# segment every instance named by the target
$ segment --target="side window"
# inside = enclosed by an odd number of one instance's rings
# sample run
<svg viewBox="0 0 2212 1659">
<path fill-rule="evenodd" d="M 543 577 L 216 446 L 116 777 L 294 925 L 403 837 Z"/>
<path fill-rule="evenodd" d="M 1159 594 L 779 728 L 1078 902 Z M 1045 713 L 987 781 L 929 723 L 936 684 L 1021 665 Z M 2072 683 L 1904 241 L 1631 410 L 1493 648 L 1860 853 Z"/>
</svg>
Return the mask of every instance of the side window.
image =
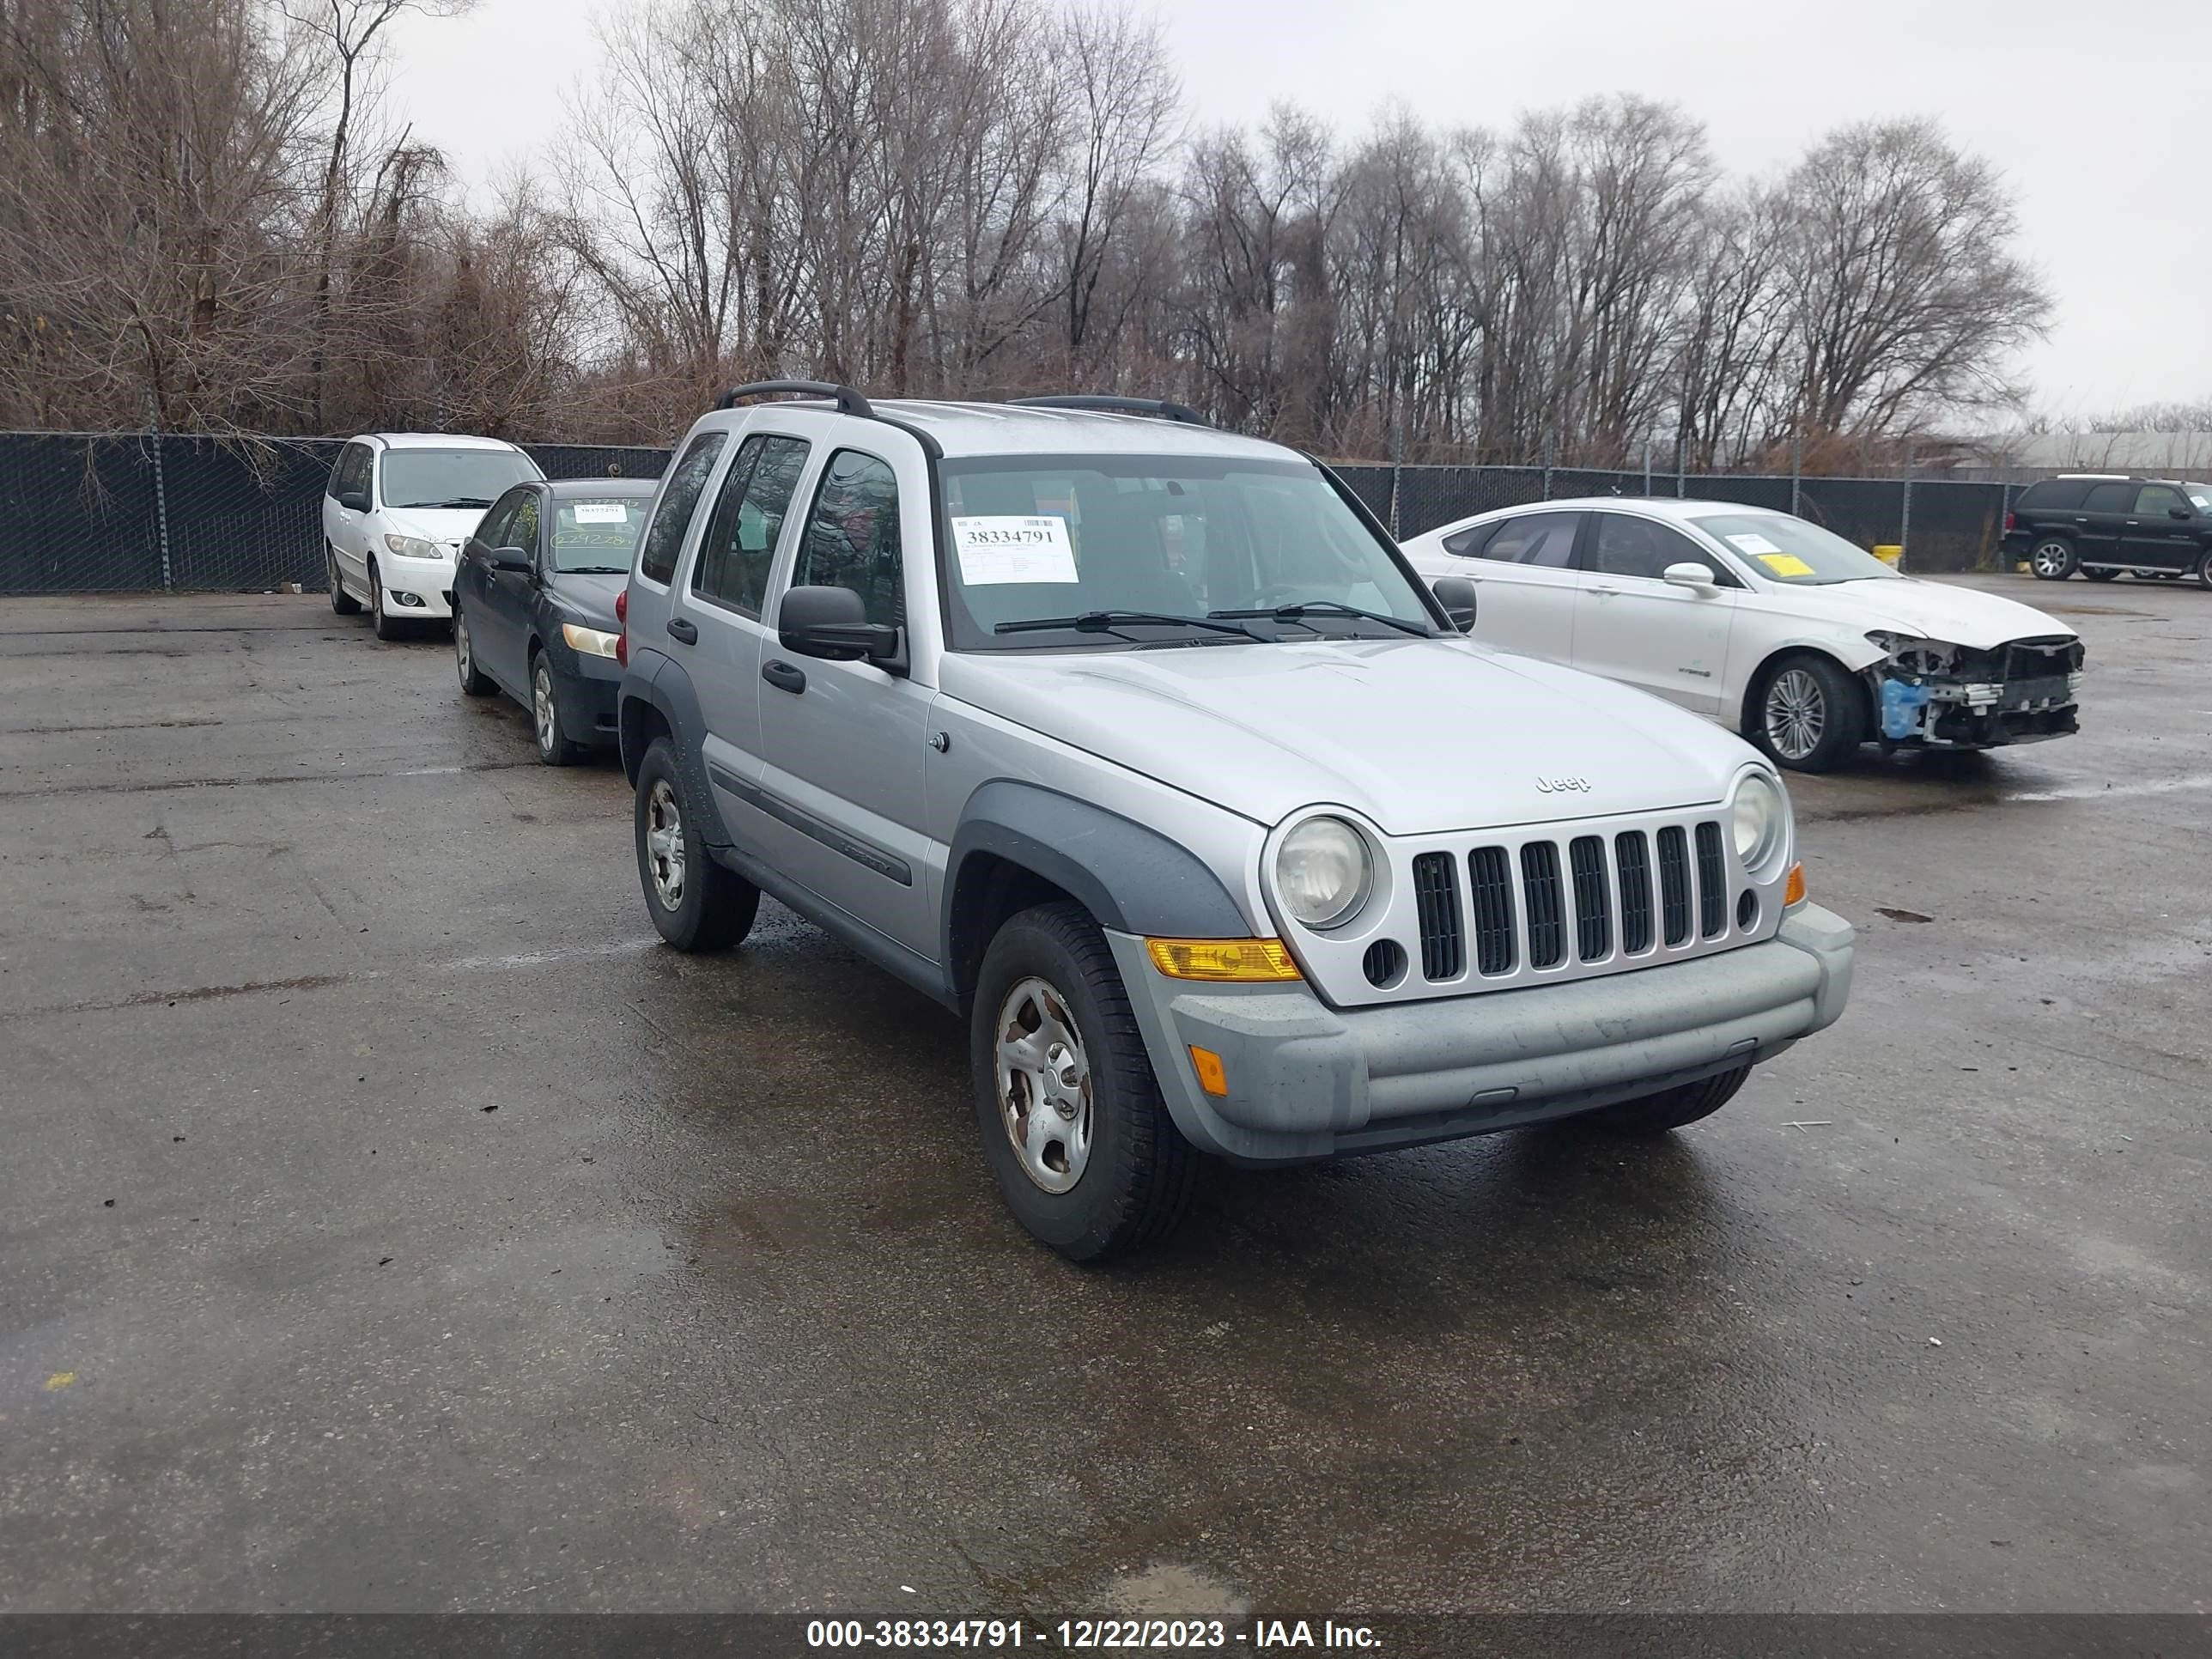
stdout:
<svg viewBox="0 0 2212 1659">
<path fill-rule="evenodd" d="M 333 475 L 332 491 L 334 495 L 354 491 L 366 493 L 368 489 L 372 453 L 367 445 L 349 442 L 343 450 Z"/>
<path fill-rule="evenodd" d="M 873 456 L 849 450 L 834 453 L 826 467 L 801 542 L 792 586 L 842 586 L 862 595 L 869 622 L 902 626 L 904 617 L 897 489 L 891 467 Z"/>
<path fill-rule="evenodd" d="M 2142 488 L 2133 509 L 2137 515 L 2164 517 L 2174 507 L 2188 511 L 2191 504 L 2179 490 L 2166 485 L 2151 485 Z"/>
<path fill-rule="evenodd" d="M 1486 545 L 1502 526 L 1501 523 L 1492 523 L 1470 527 L 1443 538 L 1441 545 L 1447 553 L 1462 557 L 1485 556 Z"/>
<path fill-rule="evenodd" d="M 746 439 L 731 465 L 703 538 L 692 578 L 693 591 L 702 597 L 732 608 L 750 617 L 759 618 L 773 557 L 787 514 L 811 447 L 799 439 L 762 434 Z"/>
<path fill-rule="evenodd" d="M 495 502 L 480 522 L 475 533 L 477 538 L 487 549 L 495 550 L 511 544 L 505 538 L 525 492 L 518 489 L 510 491 Z"/>
<path fill-rule="evenodd" d="M 538 550 L 540 511 L 538 496 L 533 490 L 524 493 L 516 506 L 513 519 L 507 530 L 507 538 L 501 545 L 516 546 L 534 557 Z"/>
<path fill-rule="evenodd" d="M 1506 521 L 1485 550 L 1485 556 L 1492 559 L 1552 568 L 1571 568 L 1581 515 L 1574 513 L 1536 514 Z"/>
<path fill-rule="evenodd" d="M 1668 566 L 1686 562 L 1699 563 L 1715 570 L 1717 576 L 1725 580 L 1725 573 L 1712 556 L 1670 527 L 1646 519 L 1620 513 L 1601 512 L 1597 514 L 1595 568 L 1603 574 L 1659 580 Z"/>
<path fill-rule="evenodd" d="M 671 583 L 691 514 L 728 437 L 726 431 L 711 431 L 699 434 L 674 465 L 647 532 L 640 543 L 639 574 L 660 584 Z"/>
<path fill-rule="evenodd" d="M 2015 506 L 2021 510 L 2043 511 L 2075 509 L 2082 507 L 2090 485 L 2080 481 L 2056 480 L 2034 483 L 2019 499 Z"/>
<path fill-rule="evenodd" d="M 2090 489 L 2082 504 L 2083 509 L 2093 512 L 2124 513 L 2129 510 L 2133 501 L 2135 491 L 2134 486 L 2124 483 L 2112 482 L 2097 484 Z"/>
</svg>

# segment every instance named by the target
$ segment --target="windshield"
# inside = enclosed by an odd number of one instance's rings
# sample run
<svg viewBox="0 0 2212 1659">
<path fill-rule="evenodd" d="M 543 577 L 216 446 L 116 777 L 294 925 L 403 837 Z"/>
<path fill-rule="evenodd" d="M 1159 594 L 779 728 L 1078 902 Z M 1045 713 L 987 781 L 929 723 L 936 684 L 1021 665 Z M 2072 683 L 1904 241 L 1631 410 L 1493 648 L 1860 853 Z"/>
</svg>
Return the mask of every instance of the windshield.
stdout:
<svg viewBox="0 0 2212 1659">
<path fill-rule="evenodd" d="M 512 485 L 540 477 L 539 471 L 526 455 L 514 450 L 407 448 L 387 450 L 381 461 L 382 505 L 388 508 L 487 507 Z"/>
<path fill-rule="evenodd" d="M 1435 631 L 1434 619 L 1412 579 L 1311 464 L 1184 457 L 1057 456 L 985 458 L 944 464 L 947 613 L 954 649 L 1000 650 L 1354 637 L 1374 638 Z M 1248 626 L 1206 625 L 1209 617 L 1257 614 L 1263 619 Z M 1087 629 L 1023 626 L 1085 616 Z M 1147 617 L 1098 619 L 1091 613 L 1137 613 Z"/>
<path fill-rule="evenodd" d="M 1794 586 L 1827 585 L 1850 580 L 1899 578 L 1899 573 L 1842 537 L 1803 520 L 1779 514 L 1699 516 L 1691 522 L 1731 550 L 1759 576 Z"/>
<path fill-rule="evenodd" d="M 628 572 L 643 526 L 649 498 L 641 496 L 617 499 L 565 499 L 556 501 L 551 544 L 554 567 L 557 572 Z"/>
<path fill-rule="evenodd" d="M 2197 512 L 2212 514 L 2212 486 L 2192 483 L 2183 486 Z"/>
</svg>

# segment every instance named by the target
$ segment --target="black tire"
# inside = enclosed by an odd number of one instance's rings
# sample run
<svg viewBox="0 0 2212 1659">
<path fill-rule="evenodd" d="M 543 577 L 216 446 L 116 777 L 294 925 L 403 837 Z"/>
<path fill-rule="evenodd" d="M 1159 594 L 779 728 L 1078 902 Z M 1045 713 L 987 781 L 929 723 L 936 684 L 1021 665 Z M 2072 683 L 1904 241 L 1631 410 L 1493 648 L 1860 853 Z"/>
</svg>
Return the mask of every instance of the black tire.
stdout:
<svg viewBox="0 0 2212 1659">
<path fill-rule="evenodd" d="M 2197 581 L 2202 586 L 2212 591 L 2212 549 L 2209 549 L 2201 555 L 2196 565 L 2194 573 Z"/>
<path fill-rule="evenodd" d="M 1589 1115 L 1587 1121 L 1592 1127 L 1614 1133 L 1636 1136 L 1655 1136 L 1695 1122 L 1717 1112 L 1735 1097 L 1749 1076 L 1751 1068 L 1747 1066 L 1659 1092 L 1617 1103 Z"/>
<path fill-rule="evenodd" d="M 372 558 L 368 567 L 370 586 L 370 610 L 375 637 L 380 641 L 390 641 L 402 638 L 405 626 L 391 614 L 386 605 L 378 566 Z"/>
<path fill-rule="evenodd" d="M 2029 550 L 2028 562 L 2032 572 L 2039 580 L 2062 580 L 2073 574 L 2080 566 L 2075 546 L 2063 537 L 2053 535 L 2039 538 Z"/>
<path fill-rule="evenodd" d="M 2117 579 L 2124 572 L 2116 568 L 2095 568 L 2084 567 L 2081 572 L 2086 579 L 2093 582 L 2108 582 Z"/>
<path fill-rule="evenodd" d="M 341 617 L 350 617 L 359 613 L 362 606 L 343 587 L 333 548 L 326 542 L 326 570 L 331 608 L 335 614 Z"/>
<path fill-rule="evenodd" d="M 970 1042 L 977 1115 L 986 1155 L 1010 1210 L 1034 1237 L 1076 1262 L 1098 1261 L 1155 1243 L 1170 1234 L 1188 1212 L 1207 1164 L 1170 1117 L 1110 950 L 1095 921 L 1079 904 L 1060 902 L 1023 911 L 1004 924 L 986 949 L 970 1012 Z M 1072 1021 L 1089 1073 L 1087 1152 L 1066 1190 L 1050 1191 L 1030 1175 L 1013 1139 L 1015 1111 L 1002 1104 L 999 1079 L 1000 1019 L 1020 1025 L 1022 1008 L 1008 1004 L 1026 986 L 1042 985 Z M 1035 1110 L 1049 1109 L 1027 1092 Z"/>
<path fill-rule="evenodd" d="M 1750 701 L 1749 737 L 1782 766 L 1813 774 L 1832 770 L 1856 749 L 1866 735 L 1866 698 L 1861 684 L 1832 659 L 1814 652 L 1800 652 L 1781 658 L 1761 676 Z"/>
<path fill-rule="evenodd" d="M 463 694 L 471 696 L 484 696 L 497 690 L 496 684 L 477 667 L 474 656 L 472 638 L 463 611 L 457 602 L 454 609 L 453 631 L 457 674 Z"/>
<path fill-rule="evenodd" d="M 559 768 L 573 764 L 586 752 L 586 746 L 570 739 L 561 714 L 557 692 L 550 663 L 543 650 L 533 651 L 529 662 L 533 738 L 541 763 Z"/>
<path fill-rule="evenodd" d="M 657 930 L 667 943 L 685 952 L 707 952 L 727 948 L 743 940 L 754 925 L 760 900 L 760 890 L 711 859 L 700 830 L 702 820 L 685 791 L 673 741 L 665 736 L 653 739 L 639 765 L 634 812 L 634 847 L 646 902 Z M 670 902 L 661 879 L 665 872 L 649 842 L 652 833 L 661 826 L 656 817 L 656 802 L 664 786 L 677 811 L 676 842 L 683 854 L 674 903 Z"/>
</svg>

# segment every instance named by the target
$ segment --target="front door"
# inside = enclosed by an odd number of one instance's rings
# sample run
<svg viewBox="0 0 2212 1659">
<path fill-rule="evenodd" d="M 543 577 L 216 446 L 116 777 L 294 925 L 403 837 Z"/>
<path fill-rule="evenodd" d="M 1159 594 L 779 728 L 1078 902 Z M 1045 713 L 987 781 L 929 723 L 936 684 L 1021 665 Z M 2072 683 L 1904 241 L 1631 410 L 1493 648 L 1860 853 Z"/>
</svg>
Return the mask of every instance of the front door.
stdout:
<svg viewBox="0 0 2212 1659">
<path fill-rule="evenodd" d="M 759 696 L 763 766 L 758 823 L 772 866 L 927 962 L 938 958 L 937 917 L 929 902 L 924 775 L 931 690 L 868 661 L 825 660 L 782 650 L 771 634 L 765 641 Z M 907 620 L 903 547 L 929 547 L 927 500 L 913 501 L 909 521 L 892 465 L 873 453 L 850 447 L 834 450 L 823 469 L 794 551 L 788 586 L 843 586 L 861 594 L 869 621 L 903 627 Z"/>
<path fill-rule="evenodd" d="M 2146 484 L 2138 488 L 2132 510 L 2123 522 L 2121 562 L 2137 568 L 2183 571 L 2193 568 L 2203 526 L 2188 496 L 2180 489 L 2166 484 Z"/>
<path fill-rule="evenodd" d="M 1574 666 L 1633 685 L 1703 714 L 1722 713 L 1728 655 L 1735 604 L 1735 580 L 1710 553 L 1668 525 L 1628 513 L 1601 511 L 1594 514 L 1583 586 L 1577 603 L 1574 627 Z M 1702 564 L 1716 575 L 1716 586 L 1692 588 L 1663 580 L 1664 569 L 1682 563 Z"/>
<path fill-rule="evenodd" d="M 341 568 L 346 585 L 358 594 L 367 593 L 368 583 L 365 541 L 367 513 L 340 502 L 338 496 L 351 495 L 366 499 L 372 486 L 372 453 L 368 445 L 356 442 L 346 445 L 334 474 L 325 513 L 327 541 Z"/>
<path fill-rule="evenodd" d="M 527 680 L 527 632 L 537 591 L 535 568 L 540 552 L 541 504 L 539 489 L 528 486 L 521 491 L 493 554 L 519 550 L 531 559 L 532 569 L 527 572 L 498 570 L 487 557 L 483 565 L 485 589 L 480 621 L 474 627 L 475 648 L 489 675 L 526 701 L 530 694 Z"/>
<path fill-rule="evenodd" d="M 1575 567 L 1575 548 L 1583 515 L 1577 512 L 1535 513 L 1506 520 L 1486 541 L 1467 572 L 1480 583 L 1476 637 L 1504 651 L 1571 665 L 1577 597 L 1582 578 Z"/>
</svg>

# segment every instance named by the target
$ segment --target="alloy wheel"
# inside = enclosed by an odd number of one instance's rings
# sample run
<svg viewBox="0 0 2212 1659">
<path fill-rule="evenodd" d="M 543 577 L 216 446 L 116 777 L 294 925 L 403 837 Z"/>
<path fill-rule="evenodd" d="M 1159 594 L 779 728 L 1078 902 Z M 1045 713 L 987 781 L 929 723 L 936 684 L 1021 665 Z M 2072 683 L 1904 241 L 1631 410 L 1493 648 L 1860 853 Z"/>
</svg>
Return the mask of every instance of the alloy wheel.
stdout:
<svg viewBox="0 0 2212 1659">
<path fill-rule="evenodd" d="M 472 647 L 465 618 L 457 609 L 453 625 L 453 632 L 459 676 L 464 686 L 468 685 L 473 676 Z"/>
<path fill-rule="evenodd" d="M 648 798 L 646 842 L 648 872 L 658 901 L 672 913 L 681 908 L 684 895 L 685 855 L 681 810 L 673 787 L 667 777 L 656 778 Z"/>
<path fill-rule="evenodd" d="M 2064 543 L 2053 540 L 2040 544 L 2031 553 L 2031 563 L 2037 574 L 2046 578 L 2062 577 L 2069 569 L 2072 551 Z"/>
<path fill-rule="evenodd" d="M 1788 668 L 1776 677 L 1768 688 L 1764 707 L 1764 728 L 1770 744 L 1782 759 L 1802 761 L 1818 747 L 1826 726 L 1825 699 L 1816 678 L 1804 668 Z"/>
<path fill-rule="evenodd" d="M 537 665 L 532 678 L 532 709 L 536 738 L 541 752 L 549 755 L 554 753 L 556 744 L 556 711 L 550 672 L 542 656 Z"/>
<path fill-rule="evenodd" d="M 1064 998 L 1045 980 L 1032 975 L 1017 981 L 1002 1002 L 996 1026 L 996 1088 L 1002 1123 L 1025 1176 L 1042 1190 L 1058 1194 L 1071 1190 L 1082 1177 L 1091 1149 L 1094 1121 L 1091 1073 L 1080 1034 Z"/>
</svg>

